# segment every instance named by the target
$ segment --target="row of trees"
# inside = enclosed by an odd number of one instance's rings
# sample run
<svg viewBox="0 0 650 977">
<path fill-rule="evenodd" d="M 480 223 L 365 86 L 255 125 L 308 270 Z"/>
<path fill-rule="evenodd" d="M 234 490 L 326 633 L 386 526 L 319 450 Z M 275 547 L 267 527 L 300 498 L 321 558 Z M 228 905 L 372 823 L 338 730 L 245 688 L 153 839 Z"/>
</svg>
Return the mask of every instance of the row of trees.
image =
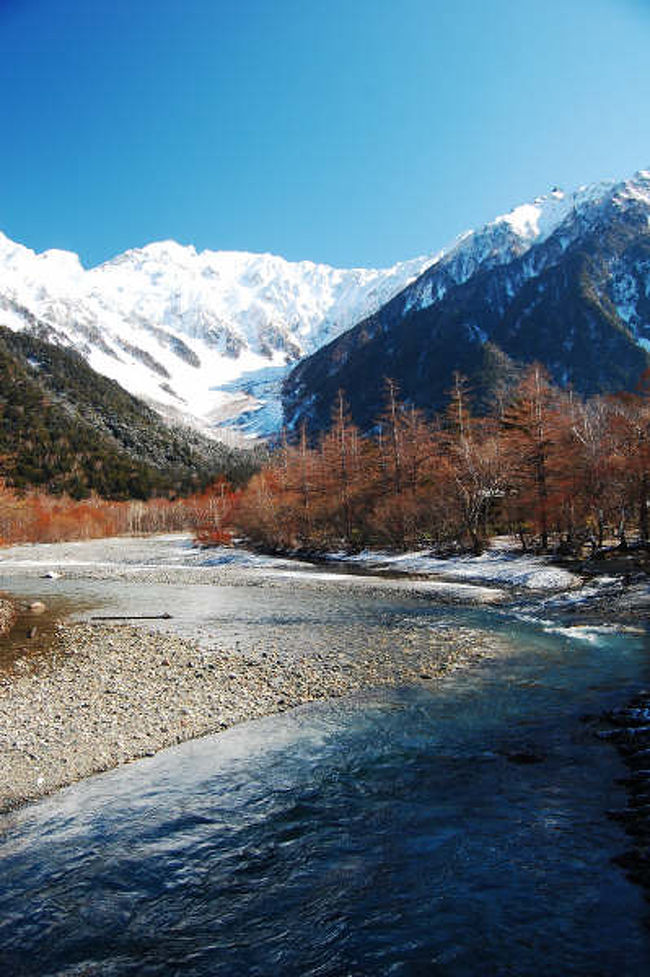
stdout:
<svg viewBox="0 0 650 977">
<path fill-rule="evenodd" d="M 220 480 L 200 494 L 174 500 L 165 499 L 114 501 L 93 497 L 89 499 L 79 500 L 63 495 L 53 496 L 38 489 L 20 493 L 0 480 L 0 546 L 23 542 L 53 542 L 149 533 L 191 531 L 201 543 L 229 543 L 230 535 L 225 526 L 235 495 L 224 480 Z"/>
<path fill-rule="evenodd" d="M 203 492 L 184 499 L 112 502 L 94 497 L 81 501 L 32 490 L 22 494 L 0 482 L 0 543 L 76 539 L 120 534 L 191 530 L 200 544 L 227 544 L 235 531 L 266 548 L 320 551 L 388 546 L 393 548 L 430 547 L 442 552 L 463 549 L 480 552 L 492 534 L 516 533 L 525 549 L 558 547 L 575 554 L 588 547 L 595 551 L 612 539 L 624 546 L 633 538 L 649 543 L 648 506 L 650 490 L 650 375 L 636 393 L 585 400 L 551 385 L 542 367 L 532 366 L 507 397 L 501 397 L 488 417 L 473 414 L 467 381 L 456 375 L 446 412 L 431 419 L 400 401 L 394 382 L 386 382 L 386 406 L 372 433 L 364 436 L 349 419 L 343 393 L 339 393 L 330 428 L 317 443 L 310 443 L 304 427 L 293 443 L 286 438 L 244 489 L 234 492 L 222 478 Z"/>
<path fill-rule="evenodd" d="M 329 430 L 317 444 L 310 444 L 304 427 L 295 443 L 285 439 L 270 461 L 251 481 L 239 498 L 234 518 L 239 530 L 264 547 L 317 550 L 379 546 L 406 548 L 426 545 L 443 551 L 461 547 L 479 553 L 492 533 L 516 533 L 524 547 L 547 551 L 552 545 L 576 553 L 589 545 L 594 551 L 614 536 L 622 546 L 634 535 L 647 544 L 650 455 L 650 376 L 636 394 L 584 399 L 552 386 L 542 366 L 530 366 L 507 399 L 502 398 L 488 417 L 472 413 L 471 392 L 462 376 L 456 375 L 447 412 L 431 419 L 399 400 L 396 384 L 386 382 L 386 406 L 371 435 L 364 436 L 349 419 L 343 393 L 339 394 Z"/>
</svg>

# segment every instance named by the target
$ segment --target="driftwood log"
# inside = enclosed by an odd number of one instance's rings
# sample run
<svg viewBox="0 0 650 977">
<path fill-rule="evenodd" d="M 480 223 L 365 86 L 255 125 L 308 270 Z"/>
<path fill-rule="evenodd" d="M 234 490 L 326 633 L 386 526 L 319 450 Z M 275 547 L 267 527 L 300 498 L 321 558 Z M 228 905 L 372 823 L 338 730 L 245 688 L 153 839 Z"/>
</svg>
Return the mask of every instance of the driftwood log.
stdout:
<svg viewBox="0 0 650 977">
<path fill-rule="evenodd" d="M 165 611 L 164 613 L 155 615 L 120 615 L 94 616 L 89 619 L 92 621 L 98 621 L 102 622 L 109 621 L 118 621 L 122 620 L 126 621 L 133 620 L 168 620 L 172 618 L 171 614 Z"/>
</svg>

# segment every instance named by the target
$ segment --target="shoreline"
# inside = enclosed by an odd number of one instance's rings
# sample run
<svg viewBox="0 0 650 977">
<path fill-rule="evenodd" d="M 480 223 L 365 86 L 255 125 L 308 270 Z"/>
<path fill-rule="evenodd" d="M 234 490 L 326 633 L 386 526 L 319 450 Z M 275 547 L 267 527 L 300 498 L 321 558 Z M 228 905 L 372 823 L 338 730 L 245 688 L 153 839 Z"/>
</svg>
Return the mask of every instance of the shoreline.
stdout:
<svg viewBox="0 0 650 977">
<path fill-rule="evenodd" d="M 354 556 L 331 554 L 323 560 L 324 564 L 371 574 L 409 578 L 415 582 L 434 579 L 476 587 L 501 588 L 510 600 L 516 595 L 532 597 L 545 607 L 590 623 L 603 621 L 624 625 L 647 621 L 650 616 L 650 576 L 647 553 L 612 554 L 607 558 L 595 561 L 569 560 L 551 555 L 532 555 L 503 548 L 488 550 L 479 557 L 467 555 L 445 559 L 429 555 L 421 551 L 403 554 L 374 551 L 367 551 Z"/>
<path fill-rule="evenodd" d="M 499 638 L 470 627 L 437 632 L 429 646 L 396 654 L 389 645 L 372 646 L 372 639 L 360 652 L 351 653 L 345 645 L 318 652 L 308 646 L 291 653 L 274 649 L 219 647 L 142 625 L 63 621 L 55 624 L 47 655 L 22 656 L 0 671 L 0 814 L 92 775 L 153 754 L 187 740 L 217 733 L 238 723 L 275 714 L 313 701 L 349 695 L 382 686 L 430 684 L 451 670 L 469 666 L 495 652 Z M 423 554 L 366 554 L 334 561 L 343 570 L 362 572 L 357 583 L 365 591 L 373 585 L 365 576 L 409 578 L 415 594 L 419 589 L 445 603 L 498 603 L 522 594 L 536 603 L 538 613 L 547 610 L 583 625 L 592 619 L 620 624 L 646 623 L 650 606 L 648 576 L 630 581 L 617 574 L 582 580 L 551 562 L 497 551 L 485 557 L 446 561 L 443 575 L 440 561 Z M 117 564 L 65 566 L 67 577 L 172 582 L 182 570 L 183 584 L 244 580 L 247 572 L 216 563 L 181 567 Z M 0 616 L 10 630 L 21 600 L 5 593 L 0 598 Z M 265 578 L 266 587 L 294 572 L 288 559 Z M 42 575 L 44 562 L 21 568 L 24 576 Z M 259 578 L 249 578 L 249 586 L 259 586 Z"/>
<path fill-rule="evenodd" d="M 0 813 L 6 813 L 87 777 L 155 753 L 187 740 L 213 734 L 245 721 L 282 712 L 308 702 L 352 694 L 374 687 L 420 683 L 428 685 L 452 670 L 471 665 L 493 651 L 494 641 L 478 643 L 478 632 L 469 629 L 441 635 L 434 649 L 410 655 L 408 661 L 396 661 L 387 650 L 368 649 L 366 658 L 303 655 L 295 659 L 275 652 L 244 653 L 206 648 L 172 634 L 126 625 L 91 625 L 84 623 L 58 625 L 55 650 L 47 661 L 20 660 L 0 678 Z"/>
</svg>

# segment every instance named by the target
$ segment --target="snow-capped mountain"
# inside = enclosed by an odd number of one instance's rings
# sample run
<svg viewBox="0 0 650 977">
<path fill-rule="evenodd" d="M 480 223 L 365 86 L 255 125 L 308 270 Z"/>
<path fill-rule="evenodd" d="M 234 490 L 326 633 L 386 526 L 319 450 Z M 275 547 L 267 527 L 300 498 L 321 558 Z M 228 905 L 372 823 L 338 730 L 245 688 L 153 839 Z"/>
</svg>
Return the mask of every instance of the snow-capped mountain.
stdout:
<svg viewBox="0 0 650 977">
<path fill-rule="evenodd" d="M 641 208 L 650 219 L 650 171 L 641 170 L 630 180 L 619 183 L 608 181 L 582 187 L 575 192 L 567 193 L 558 188 L 493 220 L 481 228 L 462 234 L 450 249 L 440 252 L 430 267 L 409 290 L 404 312 L 426 308 L 441 300 L 451 286 L 463 284 L 478 271 L 494 269 L 515 260 L 553 237 L 553 246 L 544 254 L 536 249 L 524 269 L 526 277 L 534 277 L 543 270 L 540 261 L 548 261 L 598 225 L 634 208 Z"/>
<path fill-rule="evenodd" d="M 362 427 L 372 424 L 382 406 L 384 377 L 397 380 L 403 398 L 428 410 L 444 405 L 454 369 L 471 377 L 479 399 L 485 402 L 500 371 L 535 360 L 545 363 L 556 383 L 570 384 L 585 394 L 633 387 L 649 362 L 650 338 L 650 171 L 644 170 L 625 182 L 602 183 L 567 194 L 557 189 L 461 237 L 412 283 L 380 310 L 296 366 L 285 383 L 284 410 L 290 425 L 305 420 L 316 427 L 326 427 L 337 390 L 346 390 L 353 416 Z"/>
<path fill-rule="evenodd" d="M 305 261 L 293 263 L 272 255 L 197 250 L 169 241 L 131 250 L 95 268 L 84 270 L 76 254 L 55 250 L 37 254 L 0 234 L 0 324 L 15 330 L 26 330 L 54 343 L 75 348 L 96 371 L 119 382 L 125 389 L 147 401 L 165 416 L 213 427 L 247 411 L 250 427 L 277 429 L 280 423 L 279 390 L 288 365 L 316 349 L 383 305 L 429 265 L 433 258 L 419 258 L 382 270 L 359 269 L 345 270 Z"/>
<path fill-rule="evenodd" d="M 322 427 L 328 423 L 331 402 L 340 386 L 347 390 L 356 419 L 368 425 L 380 406 L 385 375 L 399 380 L 403 396 L 427 408 L 441 407 L 453 368 L 471 375 L 481 387 L 481 372 L 495 372 L 495 354 L 518 362 L 542 359 L 557 380 L 587 392 L 631 386 L 646 363 L 650 339 L 650 171 L 641 171 L 628 182 L 599 184 L 566 194 L 557 189 L 465 235 L 434 257 L 420 257 L 383 270 L 339 269 L 306 261 L 293 263 L 272 255 L 197 250 L 169 241 L 132 250 L 86 271 L 75 254 L 54 250 L 37 254 L 0 234 L 0 324 L 79 351 L 91 367 L 155 407 L 164 417 L 218 430 L 235 421 L 249 431 L 264 433 L 277 430 L 282 422 L 280 391 L 285 382 L 284 407 L 290 424 L 304 417 Z"/>
</svg>

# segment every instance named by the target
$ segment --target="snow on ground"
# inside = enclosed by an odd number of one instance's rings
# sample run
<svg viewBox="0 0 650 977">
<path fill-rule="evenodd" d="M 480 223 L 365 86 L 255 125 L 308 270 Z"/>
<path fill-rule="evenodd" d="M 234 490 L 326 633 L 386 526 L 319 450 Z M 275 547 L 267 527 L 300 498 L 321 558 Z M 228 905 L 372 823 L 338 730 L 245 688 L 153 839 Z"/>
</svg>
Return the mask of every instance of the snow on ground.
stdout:
<svg viewBox="0 0 650 977">
<path fill-rule="evenodd" d="M 178 570 L 223 567 L 263 569 L 267 567 L 280 568 L 295 567 L 298 561 L 259 554 L 237 547 L 200 548 L 194 545 L 191 537 L 187 534 L 170 533 L 144 537 L 122 537 L 55 543 L 28 543 L 0 548 L 0 574 L 12 570 L 44 572 L 50 568 L 55 568 L 65 576 L 65 568 L 125 568 L 141 571 L 166 567 Z"/>
<path fill-rule="evenodd" d="M 149 569 L 155 566 L 182 568 L 214 567 L 255 568 L 304 576 L 312 564 L 293 558 L 264 555 L 239 547 L 219 547 L 203 549 L 194 546 L 190 537 L 183 534 L 167 534 L 148 538 L 126 537 L 54 544 L 24 544 L 0 549 L 0 569 L 42 567 L 49 562 L 55 567 L 128 565 L 133 568 Z M 447 559 L 432 556 L 426 551 L 401 554 L 367 551 L 354 555 L 334 553 L 328 555 L 328 560 L 355 568 L 439 578 L 429 582 L 443 594 L 453 586 L 459 594 L 464 587 L 478 599 L 498 599 L 504 595 L 496 586 L 514 586 L 554 592 L 574 587 L 581 583 L 580 578 L 560 568 L 549 565 L 544 558 L 517 555 L 497 543 L 494 549 L 479 557 L 454 557 Z M 344 574 L 313 570 L 313 574 L 343 581 Z"/>
<path fill-rule="evenodd" d="M 551 564 L 548 557 L 522 555 L 497 547 L 479 556 L 459 556 L 447 558 L 434 557 L 427 551 L 417 551 L 401 554 L 391 554 L 386 552 L 366 551 L 354 555 L 332 554 L 333 559 L 371 568 L 418 574 L 432 574 L 469 582 L 477 582 L 548 591 L 564 590 L 582 585 L 582 579 L 569 571 Z"/>
<path fill-rule="evenodd" d="M 252 574 L 250 579 L 285 580 L 295 584 L 297 595 L 301 585 L 334 585 L 342 590 L 353 586 L 365 590 L 380 587 L 431 597 L 443 603 L 490 604 L 503 602 L 508 596 L 505 589 L 465 581 L 421 578 L 416 581 L 401 577 L 392 577 L 359 574 L 351 563 L 349 572 L 335 572 L 298 559 L 260 554 L 238 547 L 203 548 L 194 546 L 189 535 L 167 534 L 148 537 L 124 537 L 52 544 L 25 544 L 0 549 L 0 582 L 4 576 L 45 577 L 65 583 L 67 579 L 125 576 L 140 581 L 161 573 L 171 580 L 202 582 L 211 582 L 216 572 L 224 582 Z"/>
<path fill-rule="evenodd" d="M 412 574 L 424 577 L 437 577 L 436 586 L 446 583 L 479 585 L 496 593 L 495 587 L 515 587 L 546 592 L 551 596 L 563 591 L 562 601 L 579 602 L 592 596 L 600 596 L 608 586 L 621 587 L 618 578 L 604 577 L 584 586 L 582 578 L 550 562 L 550 558 L 517 553 L 515 542 L 505 539 L 495 540 L 491 548 L 480 556 L 435 557 L 425 550 L 399 554 L 368 550 L 352 555 L 341 552 L 327 554 L 326 560 L 346 566 L 384 573 Z M 253 552 L 242 547 L 219 547 L 203 549 L 194 546 L 190 537 L 183 534 L 168 534 L 147 538 L 118 538 L 54 544 L 26 544 L 0 549 L 0 567 L 41 566 L 49 559 L 55 567 L 124 564 L 146 568 L 153 566 L 206 567 L 260 568 L 304 573 L 311 564 L 295 558 L 270 556 Z"/>
</svg>

